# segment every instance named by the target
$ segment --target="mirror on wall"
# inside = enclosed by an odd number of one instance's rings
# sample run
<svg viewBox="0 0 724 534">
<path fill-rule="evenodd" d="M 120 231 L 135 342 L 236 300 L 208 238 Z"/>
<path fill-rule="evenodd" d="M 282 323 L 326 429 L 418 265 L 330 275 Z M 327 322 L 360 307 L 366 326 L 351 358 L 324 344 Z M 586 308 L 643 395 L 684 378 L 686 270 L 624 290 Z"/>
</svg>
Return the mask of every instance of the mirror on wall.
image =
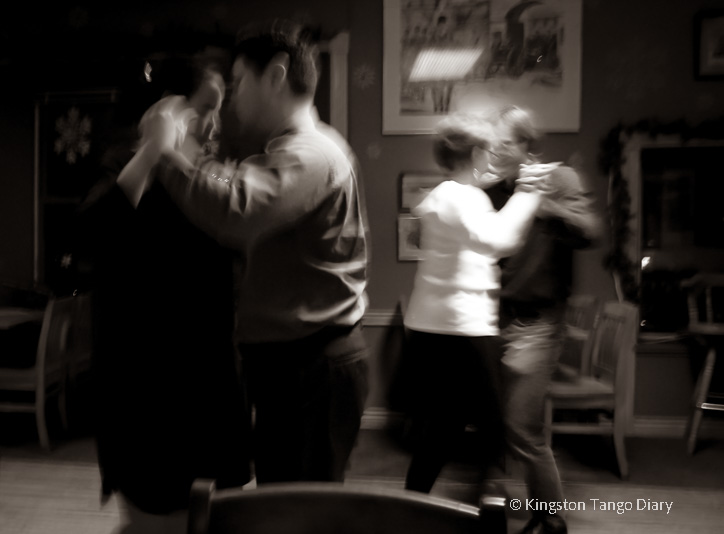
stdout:
<svg viewBox="0 0 724 534">
<path fill-rule="evenodd" d="M 685 297 L 679 283 L 699 271 L 724 271 L 724 147 L 724 141 L 704 140 L 684 140 L 678 136 L 651 137 L 643 134 L 635 134 L 628 139 L 624 148 L 625 163 L 624 170 L 630 189 L 632 210 L 630 223 L 633 237 L 628 252 L 638 268 L 637 276 L 640 287 L 641 330 L 651 332 L 677 332 L 685 328 L 688 320 Z"/>
</svg>

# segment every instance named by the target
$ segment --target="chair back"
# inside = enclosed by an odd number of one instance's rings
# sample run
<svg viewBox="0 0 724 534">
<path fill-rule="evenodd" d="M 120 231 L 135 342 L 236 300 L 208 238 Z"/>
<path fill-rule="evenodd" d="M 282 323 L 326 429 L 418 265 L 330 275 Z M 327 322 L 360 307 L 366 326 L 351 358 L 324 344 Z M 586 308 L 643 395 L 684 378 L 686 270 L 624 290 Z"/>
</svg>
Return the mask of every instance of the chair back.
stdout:
<svg viewBox="0 0 724 534">
<path fill-rule="evenodd" d="M 192 487 L 189 515 L 189 534 L 374 534 L 399 534 L 409 532 L 420 534 L 458 534 L 505 533 L 504 504 L 500 504 L 494 519 L 490 521 L 475 507 L 410 491 L 354 486 L 336 483 L 320 482 L 273 484 L 250 490 L 238 488 L 216 491 L 213 480 L 197 480 Z"/>
<path fill-rule="evenodd" d="M 570 296 L 567 303 L 564 319 L 566 325 L 588 331 L 594 327 L 596 319 L 598 315 L 599 301 L 598 297 L 593 295 L 580 294 Z"/>
<path fill-rule="evenodd" d="M 65 297 L 51 297 L 46 307 L 40 334 L 36 362 L 38 390 L 41 390 L 51 382 L 56 382 L 62 379 L 66 370 L 74 304 L 74 297 L 70 296 Z"/>
<path fill-rule="evenodd" d="M 67 349 L 70 332 L 73 303 L 72 297 L 51 297 L 45 309 L 38 347 L 37 364 L 41 367 L 49 369 L 61 366 Z"/>
<path fill-rule="evenodd" d="M 566 329 L 563 351 L 561 358 L 561 363 L 575 367 L 582 376 L 590 376 L 594 332 L 600 308 L 599 298 L 593 295 L 573 295 L 568 299 L 564 318 Z"/>
<path fill-rule="evenodd" d="M 634 357 L 638 331 L 638 307 L 628 302 L 609 301 L 604 304 L 597 321 L 593 343 L 591 373 L 593 377 L 604 382 L 613 383 L 618 397 L 620 396 L 619 389 L 627 385 L 633 375 Z"/>
<path fill-rule="evenodd" d="M 681 282 L 681 286 L 687 291 L 687 301 L 689 320 L 689 331 L 696 334 L 724 335 L 724 273 L 700 273 Z"/>
</svg>

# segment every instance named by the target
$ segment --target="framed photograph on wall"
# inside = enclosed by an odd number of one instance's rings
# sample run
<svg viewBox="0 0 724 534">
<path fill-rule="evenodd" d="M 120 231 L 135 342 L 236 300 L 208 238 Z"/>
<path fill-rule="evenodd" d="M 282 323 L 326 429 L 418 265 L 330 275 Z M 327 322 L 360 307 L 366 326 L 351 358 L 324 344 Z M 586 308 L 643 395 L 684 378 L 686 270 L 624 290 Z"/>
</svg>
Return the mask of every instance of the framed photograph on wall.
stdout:
<svg viewBox="0 0 724 534">
<path fill-rule="evenodd" d="M 694 57 L 695 78 L 699 80 L 724 80 L 724 9 L 703 11 L 697 14 L 694 19 Z"/>
<path fill-rule="evenodd" d="M 506 104 L 515 104 L 533 111 L 539 128 L 548 132 L 578 132 L 580 117 L 582 0 L 542 0 L 535 2 L 521 2 L 517 0 L 462 0 L 444 3 L 435 2 L 415 3 L 398 0 L 384 0 L 383 119 L 383 134 L 429 134 L 444 115 L 459 110 L 482 112 Z"/>
<path fill-rule="evenodd" d="M 421 259 L 420 238 L 420 218 L 407 213 L 398 214 L 397 228 L 398 236 L 398 261 L 417 261 Z"/>
<path fill-rule="evenodd" d="M 422 172 L 409 172 L 401 174 L 400 181 L 400 207 L 404 210 L 411 210 L 421 202 L 429 192 L 433 190 L 438 185 L 447 179 L 442 173 Z"/>
</svg>

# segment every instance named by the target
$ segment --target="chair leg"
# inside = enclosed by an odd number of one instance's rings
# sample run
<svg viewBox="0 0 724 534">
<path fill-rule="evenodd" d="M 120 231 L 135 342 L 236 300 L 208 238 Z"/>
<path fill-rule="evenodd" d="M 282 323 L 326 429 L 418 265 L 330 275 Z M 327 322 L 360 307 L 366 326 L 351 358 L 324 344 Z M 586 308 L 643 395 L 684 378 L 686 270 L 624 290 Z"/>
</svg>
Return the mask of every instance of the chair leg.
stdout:
<svg viewBox="0 0 724 534">
<path fill-rule="evenodd" d="M 547 446 L 551 448 L 552 442 L 552 435 L 553 413 L 553 401 L 548 395 L 545 400 L 544 409 L 544 423 L 545 441 Z"/>
<path fill-rule="evenodd" d="M 45 405 L 45 395 L 36 393 L 36 410 L 35 414 L 36 418 L 36 423 L 40 444 L 43 449 L 50 452 L 50 442 L 46 424 Z"/>
<path fill-rule="evenodd" d="M 687 427 L 688 428 L 687 447 L 687 453 L 690 457 L 695 452 L 698 432 L 701 422 L 703 416 L 703 412 L 701 408 L 695 407 L 694 412 Z"/>
<path fill-rule="evenodd" d="M 625 429 L 622 421 L 614 412 L 613 431 L 613 437 L 616 456 L 620 477 L 624 480 L 628 478 L 629 471 L 625 447 Z"/>
<path fill-rule="evenodd" d="M 67 398 L 67 388 L 66 384 L 61 384 L 59 393 L 58 394 L 58 404 L 59 410 L 63 431 L 67 432 L 69 428 L 68 421 Z"/>
<path fill-rule="evenodd" d="M 716 357 L 716 349 L 712 347 L 708 352 L 701 372 L 698 378 L 694 392 L 693 399 L 693 411 L 691 416 L 687 425 L 687 453 L 692 456 L 696 447 L 696 442 L 699 429 L 703 417 L 702 404 L 706 402 L 714 369 Z"/>
</svg>

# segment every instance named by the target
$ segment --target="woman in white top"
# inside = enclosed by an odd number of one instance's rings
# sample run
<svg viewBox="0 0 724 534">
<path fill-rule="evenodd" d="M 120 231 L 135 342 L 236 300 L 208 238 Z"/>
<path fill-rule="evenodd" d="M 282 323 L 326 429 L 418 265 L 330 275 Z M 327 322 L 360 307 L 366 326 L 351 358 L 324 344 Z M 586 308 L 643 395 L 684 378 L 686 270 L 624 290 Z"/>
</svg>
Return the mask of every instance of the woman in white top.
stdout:
<svg viewBox="0 0 724 534">
<path fill-rule="evenodd" d="M 498 367 L 502 351 L 498 327 L 498 314 L 500 282 L 499 259 L 512 254 L 522 243 L 541 200 L 541 188 L 549 169 L 543 165 L 522 169 L 516 192 L 504 208 L 496 213 L 484 189 L 497 181 L 495 175 L 488 172 L 488 165 L 491 131 L 487 122 L 474 115 L 457 114 L 444 119 L 438 126 L 433 148 L 436 161 L 448 174 L 448 180 L 436 187 L 412 212 L 421 218 L 421 246 L 423 258 L 418 267 L 414 287 L 404 321 L 409 333 L 409 346 L 412 415 L 416 439 L 405 488 L 428 493 L 468 423 L 476 425 L 485 442 L 486 453 L 482 455 L 481 475 L 487 476 L 487 469 L 502 453 L 503 437 L 498 388 Z"/>
</svg>

